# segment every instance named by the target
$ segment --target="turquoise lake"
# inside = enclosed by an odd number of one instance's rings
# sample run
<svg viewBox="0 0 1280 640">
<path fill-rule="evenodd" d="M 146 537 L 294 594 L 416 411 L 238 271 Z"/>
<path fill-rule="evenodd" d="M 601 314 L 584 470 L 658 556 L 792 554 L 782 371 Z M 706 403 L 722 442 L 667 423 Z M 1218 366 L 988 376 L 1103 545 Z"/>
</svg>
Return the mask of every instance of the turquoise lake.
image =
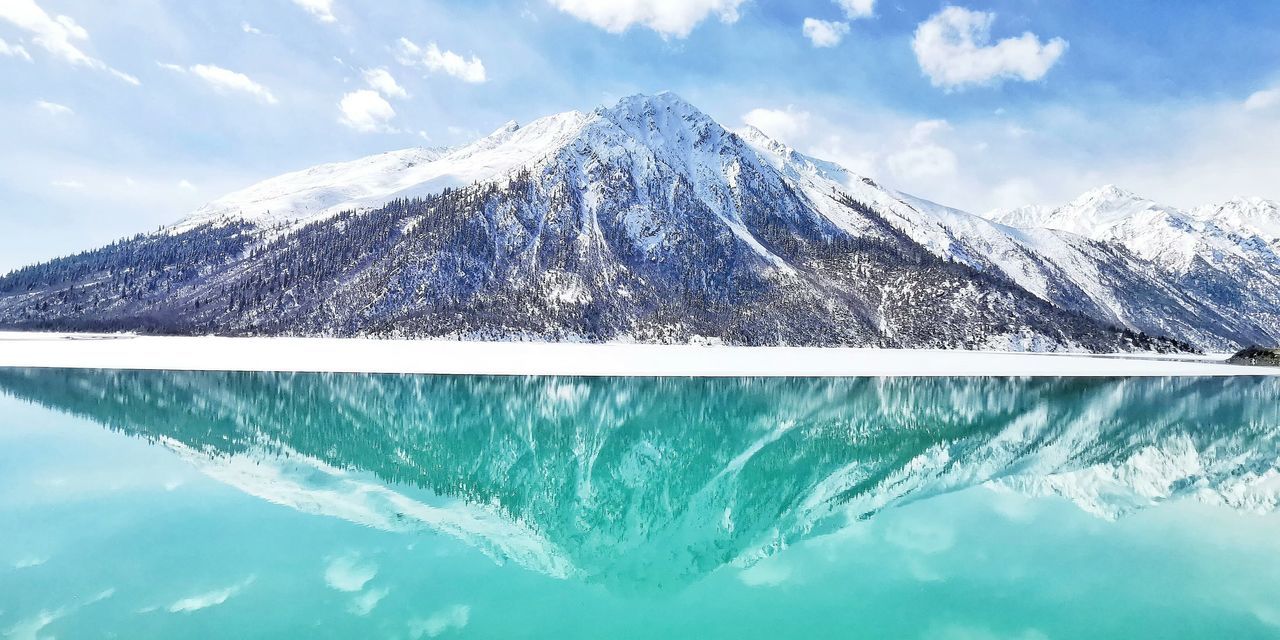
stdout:
<svg viewBox="0 0 1280 640">
<path fill-rule="evenodd" d="M 949 378 L 735 379 L 506 377 L 0 369 L 0 636 L 14 638 L 903 638 L 927 640 L 1035 640 L 1073 638 L 1280 638 L 1280 378 Z"/>
</svg>

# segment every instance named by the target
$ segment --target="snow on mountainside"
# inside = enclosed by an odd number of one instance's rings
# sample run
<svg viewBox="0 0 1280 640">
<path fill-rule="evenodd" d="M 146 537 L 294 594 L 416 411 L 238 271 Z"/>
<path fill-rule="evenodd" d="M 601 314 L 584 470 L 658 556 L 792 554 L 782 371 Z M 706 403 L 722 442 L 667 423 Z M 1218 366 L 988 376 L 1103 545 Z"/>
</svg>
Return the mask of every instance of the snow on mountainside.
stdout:
<svg viewBox="0 0 1280 640">
<path fill-rule="evenodd" d="M 1191 211 L 1190 215 L 1200 220 L 1211 222 L 1243 234 L 1255 234 L 1276 246 L 1280 241 L 1280 203 L 1256 197 L 1249 198 L 1235 198 L 1223 203 L 1199 207 Z"/>
<path fill-rule="evenodd" d="M 1048 224 L 1026 225 L 1053 229 L 1017 229 L 1022 224 L 993 222 L 979 216 L 885 188 L 834 163 L 808 157 L 768 137 L 750 126 L 739 133 L 801 187 L 817 203 L 825 201 L 821 194 L 841 191 L 875 207 L 889 223 L 938 256 L 982 271 L 1000 274 L 1038 297 L 1056 305 L 1123 327 L 1171 336 L 1219 350 L 1262 337 L 1264 332 L 1248 324 L 1227 320 L 1229 326 L 1206 329 L 1200 318 L 1215 313 L 1199 301 L 1182 296 L 1180 283 L 1164 278 L 1128 254 L 1116 254 L 1085 240 L 1079 229 L 1065 228 L 1075 234 L 1056 231 L 1065 227 Z M 1117 188 L 1106 188 L 1099 193 L 1119 199 L 1124 195 Z M 1118 219 L 1125 216 L 1106 210 Z"/>
<path fill-rule="evenodd" d="M 1060 208 L 1027 207 L 987 214 L 994 221 L 1025 229 L 1057 229 L 1101 242 L 1117 245 L 1159 267 L 1191 298 L 1253 320 L 1262 331 L 1241 342 L 1274 343 L 1280 341 L 1280 205 L 1260 198 L 1237 199 L 1218 205 L 1205 206 L 1190 212 L 1159 204 L 1109 184 L 1086 193 Z"/>
<path fill-rule="evenodd" d="M 169 229 L 171 233 L 182 232 L 204 224 L 240 221 L 263 225 L 287 222 L 312 221 L 350 209 L 374 208 L 395 198 L 421 196 L 495 177 L 548 152 L 575 132 L 587 117 L 579 112 L 569 112 L 537 120 L 526 127 L 510 122 L 473 143 L 449 149 L 412 148 L 375 155 L 348 162 L 326 164 L 272 178 L 227 195 L 202 207 Z"/>
<path fill-rule="evenodd" d="M 824 344 L 1035 349 L 1116 349 L 1147 340 L 1138 331 L 1215 349 L 1280 339 L 1280 311 L 1267 317 L 1263 283 L 1241 281 L 1254 256 L 1231 254 L 1213 264 L 1219 271 L 1171 270 L 1160 261 L 1205 250 L 1182 235 L 1160 235 L 1161 245 L 1119 246 L 1127 220 L 1157 218 L 1170 228 L 1211 224 L 1139 202 L 1117 212 L 1126 195 L 1111 189 L 1088 204 L 1091 224 L 1115 233 L 1018 229 L 883 187 L 834 163 L 803 155 L 752 128 L 731 132 L 673 93 L 626 97 L 611 107 L 548 116 L 522 127 L 512 122 L 478 141 L 451 149 L 408 149 L 281 175 L 214 201 L 163 232 L 16 272 L 0 280 L 0 324 L 54 328 L 150 328 L 161 331 L 327 335 L 432 335 L 681 341 L 705 334 L 743 344 Z M 1184 293 L 1186 277 L 1205 279 L 1198 296 Z M 1252 220 L 1265 215 L 1241 206 L 1237 218 Z"/>
<path fill-rule="evenodd" d="M 1068 204 L 1058 208 L 1030 207 L 991 213 L 991 219 L 1013 227 L 1058 229 L 1096 240 L 1117 242 L 1146 259 L 1157 262 L 1176 270 L 1187 270 L 1197 256 L 1217 251 L 1242 252 L 1231 232 L 1251 232 L 1247 226 L 1221 227 L 1215 215 L 1197 217 L 1174 208 L 1161 205 L 1112 185 L 1107 185 L 1083 194 Z"/>
</svg>

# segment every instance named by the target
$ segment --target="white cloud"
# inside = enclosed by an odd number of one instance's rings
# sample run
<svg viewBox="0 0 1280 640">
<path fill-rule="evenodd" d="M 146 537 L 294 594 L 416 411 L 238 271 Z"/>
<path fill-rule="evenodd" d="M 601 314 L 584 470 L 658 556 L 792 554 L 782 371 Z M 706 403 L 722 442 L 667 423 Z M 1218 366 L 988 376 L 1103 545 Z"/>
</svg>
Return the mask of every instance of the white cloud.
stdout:
<svg viewBox="0 0 1280 640">
<path fill-rule="evenodd" d="M 345 94 L 340 100 L 339 109 L 342 114 L 340 122 L 351 128 L 361 132 L 393 132 L 394 128 L 390 127 L 388 123 L 396 115 L 393 107 L 376 91 L 369 89 L 362 89 Z"/>
<path fill-rule="evenodd" d="M 992 190 L 992 198 L 996 209 L 1004 209 L 1015 208 L 1042 200 L 1040 191 L 1033 182 L 1024 178 L 1012 178 L 1001 183 Z M 1000 506 L 1004 507 L 1008 502 L 1002 502 Z"/>
<path fill-rule="evenodd" d="M 25 556 L 14 562 L 12 566 L 16 569 L 22 569 L 34 567 L 42 565 L 48 561 L 48 557 L 36 556 Z"/>
<path fill-rule="evenodd" d="M 486 81 L 486 72 L 482 61 L 473 54 L 469 59 L 451 51 L 440 49 L 434 41 L 423 48 L 405 38 L 399 38 L 397 45 L 397 61 L 407 66 L 420 66 L 432 72 L 442 72 L 470 83 L 482 83 Z"/>
<path fill-rule="evenodd" d="M 758 129 L 767 135 L 782 142 L 793 145 L 808 132 L 809 127 L 810 115 L 807 111 L 800 111 L 789 105 L 784 109 L 755 108 L 742 116 L 743 122 Z"/>
<path fill-rule="evenodd" d="M 241 23 L 241 28 L 244 33 L 251 34 L 259 35 L 263 32 L 246 21 Z"/>
<path fill-rule="evenodd" d="M 792 567 L 775 556 L 759 561 L 754 565 L 738 572 L 737 577 L 744 585 L 751 587 L 775 587 L 792 580 L 793 574 Z"/>
<path fill-rule="evenodd" d="M 899 178 L 916 179 L 954 175 L 957 169 L 957 158 L 950 149 L 936 144 L 930 144 L 906 148 L 890 155 L 885 159 L 889 169 Z"/>
<path fill-rule="evenodd" d="M 372 588 L 367 591 L 354 597 L 349 604 L 348 609 L 353 614 L 359 616 L 366 616 L 372 612 L 383 598 L 389 594 L 389 589 L 385 588 Z"/>
<path fill-rule="evenodd" d="M 564 12 L 612 33 L 620 33 L 635 25 L 647 27 L 666 37 L 685 38 L 696 25 L 713 13 L 723 22 L 732 23 L 738 20 L 738 8 L 745 0 L 550 0 L 551 4 Z"/>
<path fill-rule="evenodd" d="M 80 603 L 67 605 L 51 610 L 43 610 L 31 617 L 23 620 L 11 627 L 4 633 L 5 637 L 14 640 L 38 640 L 44 636 L 40 632 L 54 622 L 71 614 L 81 607 L 91 605 L 114 596 L 115 589 L 111 588 L 97 594 Z"/>
<path fill-rule="evenodd" d="M 58 179 L 60 180 L 55 180 L 50 183 L 51 185 L 62 189 L 75 190 L 80 190 L 85 188 L 86 186 L 83 182 L 72 179 Z"/>
<path fill-rule="evenodd" d="M 406 90 L 400 86 L 386 68 L 376 68 L 363 70 L 362 74 L 365 81 L 369 86 L 388 98 L 407 98 L 408 94 Z"/>
<path fill-rule="evenodd" d="M 1264 110 L 1280 106 L 1280 87 L 1257 91 L 1249 96 L 1244 103 L 1245 110 L 1255 111 Z"/>
<path fill-rule="evenodd" d="M 87 42 L 89 36 L 88 32 L 67 15 L 50 16 L 32 0 L 2 0 L 0 4 L 0 19 L 9 22 L 28 33 L 34 43 L 55 56 L 71 64 L 107 72 L 132 85 L 139 85 L 140 81 L 135 77 L 110 67 L 104 62 L 85 53 L 75 44 Z M 31 55 L 20 45 L 12 55 L 29 59 Z M 5 43 L 3 49 L 14 49 Z"/>
<path fill-rule="evenodd" d="M 950 176 L 956 173 L 958 166 L 958 161 L 954 152 L 935 141 L 936 134 L 950 129 L 950 125 L 944 120 L 929 120 L 916 123 L 910 131 L 905 148 L 889 155 L 885 160 L 886 166 L 897 177 L 912 180 Z"/>
<path fill-rule="evenodd" d="M 185 179 L 180 179 L 177 185 L 180 189 L 195 191 L 197 187 L 189 181 Z"/>
<path fill-rule="evenodd" d="M 20 44 L 15 44 L 11 45 L 4 40 L 0 38 L 0 55 L 22 58 L 28 62 L 34 61 L 28 51 Z"/>
<path fill-rule="evenodd" d="M 1040 79 L 1055 65 L 1069 45 L 1059 37 L 1042 44 L 1037 36 L 1029 32 L 990 44 L 990 30 L 996 14 L 949 6 L 919 25 L 914 35 L 913 48 L 921 68 L 935 86 L 951 89 L 972 85 L 991 85 L 1007 79 L 1031 81 Z"/>
<path fill-rule="evenodd" d="M 245 580 L 221 589 L 217 589 L 180 599 L 171 604 L 167 609 L 171 613 L 187 613 L 222 604 L 251 584 L 254 580 L 255 576 L 249 576 Z"/>
<path fill-rule="evenodd" d="M 832 47 L 837 45 L 849 31 L 849 25 L 845 22 L 838 22 L 826 21 L 813 18 L 805 18 L 803 25 L 803 33 L 815 47 Z"/>
<path fill-rule="evenodd" d="M 835 0 L 838 5 L 842 8 L 849 19 L 854 19 L 872 17 L 874 10 L 875 0 Z"/>
<path fill-rule="evenodd" d="M 883 530 L 883 539 L 888 543 L 910 552 L 928 555 L 934 555 L 950 551 L 955 546 L 955 530 L 947 523 L 919 520 L 905 520 L 891 523 Z"/>
<path fill-rule="evenodd" d="M 363 560 L 357 555 L 352 554 L 336 557 L 329 561 L 325 571 L 325 581 L 329 587 L 339 591 L 350 592 L 357 592 L 362 590 L 366 583 L 375 577 L 378 569 L 376 564 Z"/>
<path fill-rule="evenodd" d="M 333 14 L 333 0 L 293 0 L 294 4 L 306 11 L 321 22 L 326 23 L 336 23 L 336 18 Z"/>
<path fill-rule="evenodd" d="M 75 112 L 70 107 L 60 104 L 44 100 L 39 100 L 34 104 L 39 108 L 52 115 L 70 115 Z"/>
<path fill-rule="evenodd" d="M 936 119 L 923 121 L 917 122 L 912 128 L 908 137 L 910 143 L 915 144 L 928 142 L 936 133 L 952 129 L 950 125 L 946 120 Z"/>
<path fill-rule="evenodd" d="M 188 67 L 167 63 L 157 63 L 160 67 L 177 72 L 184 73 L 188 72 L 204 81 L 219 93 L 237 92 L 248 94 L 267 104 L 277 104 L 278 100 L 266 87 L 254 81 L 244 74 L 220 67 L 215 65 L 199 64 Z"/>
<path fill-rule="evenodd" d="M 455 605 L 435 613 L 426 619 L 416 619 L 409 622 L 409 636 L 414 640 L 418 640 L 424 636 L 431 637 L 436 637 L 450 630 L 462 629 L 469 623 L 470 609 L 467 605 Z"/>
<path fill-rule="evenodd" d="M 277 100 L 268 89 L 254 81 L 244 74 L 213 65 L 199 64 L 189 68 L 190 72 L 203 80 L 219 91 L 231 91 L 247 93 L 268 104 L 277 104 Z"/>
</svg>

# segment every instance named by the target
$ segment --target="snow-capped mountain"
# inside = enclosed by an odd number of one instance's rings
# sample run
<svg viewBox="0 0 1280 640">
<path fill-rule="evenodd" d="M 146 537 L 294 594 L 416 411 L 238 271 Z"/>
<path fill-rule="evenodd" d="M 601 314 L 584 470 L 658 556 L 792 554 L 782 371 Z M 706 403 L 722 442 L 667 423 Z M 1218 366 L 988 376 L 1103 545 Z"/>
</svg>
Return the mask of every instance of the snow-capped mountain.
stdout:
<svg viewBox="0 0 1280 640">
<path fill-rule="evenodd" d="M 238 333 L 673 341 L 709 337 L 740 344 L 880 345 L 1055 350 L 1181 349 L 1179 342 L 1213 349 L 1280 340 L 1280 324 L 1260 310 L 1259 283 L 1214 280 L 1193 296 L 1185 292 L 1185 278 L 1218 275 L 1171 271 L 1150 256 L 1111 240 L 1058 230 L 1018 229 L 886 188 L 830 162 L 803 155 L 753 129 L 731 132 L 674 94 L 627 97 L 612 107 L 554 115 L 523 126 L 511 123 L 470 144 L 450 149 L 409 149 L 287 174 L 218 199 L 163 231 L 14 272 L 0 280 L 0 324 L 11 326 Z"/>
<path fill-rule="evenodd" d="M 277 505 L 390 531 L 435 530 L 458 538 L 500 561 L 507 560 L 540 572 L 630 589 L 690 583 L 726 564 L 744 565 L 895 507 L 975 487 L 1063 497 L 1108 520 L 1175 499 L 1194 499 L 1242 511 L 1273 513 L 1280 503 L 1280 378 L 938 378 L 722 379 L 403 376 L 327 374 L 0 369 L 0 390 L 165 446 L 210 476 Z"/>
<path fill-rule="evenodd" d="M 1102 242 L 1118 245 L 1158 267 L 1188 296 L 1210 306 L 1228 308 L 1256 323 L 1273 342 L 1280 329 L 1280 205 L 1260 198 L 1237 199 L 1187 212 L 1155 202 L 1110 185 L 1086 193 L 1061 208 L 1028 207 L 989 214 L 993 220 L 1015 227 L 1059 229 Z M 1254 342 L 1261 342 L 1263 337 L 1256 336 Z"/>
<path fill-rule="evenodd" d="M 1250 198 L 1235 198 L 1219 204 L 1202 206 L 1191 211 L 1190 214 L 1197 219 L 1212 222 L 1223 228 L 1233 230 L 1243 235 L 1256 235 L 1271 243 L 1273 247 L 1280 241 L 1280 203 L 1256 197 Z"/>
</svg>

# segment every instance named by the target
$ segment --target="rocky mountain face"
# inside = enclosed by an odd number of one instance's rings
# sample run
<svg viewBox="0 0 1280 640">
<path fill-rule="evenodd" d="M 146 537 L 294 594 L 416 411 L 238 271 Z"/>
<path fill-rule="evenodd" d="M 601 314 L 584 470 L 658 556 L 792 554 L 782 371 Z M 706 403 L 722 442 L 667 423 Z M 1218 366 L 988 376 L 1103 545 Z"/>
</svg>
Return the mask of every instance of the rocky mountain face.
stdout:
<svg viewBox="0 0 1280 640">
<path fill-rule="evenodd" d="M 433 530 L 456 536 L 493 557 L 551 575 L 630 589 L 688 584 L 726 564 L 747 565 L 802 541 L 839 530 L 887 509 L 978 486 L 1068 499 L 1101 518 L 1115 518 L 1174 499 L 1194 499 L 1248 512 L 1272 513 L 1280 506 L 1280 378 L 835 378 L 831 379 L 486 377 L 27 369 L 0 369 L 0 392 L 85 418 L 171 449 L 208 475 L 275 504 L 389 531 Z"/>
<path fill-rule="evenodd" d="M 473 143 L 452 149 L 410 149 L 286 174 L 221 198 L 165 230 L 13 272 L 0 279 L 0 325 L 21 328 L 123 330 L 181 333 L 428 337 L 671 342 L 710 339 L 737 344 L 836 345 L 1098 351 L 1216 349 L 1278 341 L 1280 324 L 1266 291 L 1280 269 L 1246 278 L 1261 257 L 1202 258 L 1181 271 L 1112 237 L 1094 237 L 1067 230 L 1015 228 L 888 189 L 830 162 L 808 157 L 751 129 L 731 132 L 675 95 L 627 97 L 613 107 L 550 116 L 521 127 L 514 122 Z M 1260 206 L 1238 208 L 1241 221 L 1270 215 Z"/>
</svg>

